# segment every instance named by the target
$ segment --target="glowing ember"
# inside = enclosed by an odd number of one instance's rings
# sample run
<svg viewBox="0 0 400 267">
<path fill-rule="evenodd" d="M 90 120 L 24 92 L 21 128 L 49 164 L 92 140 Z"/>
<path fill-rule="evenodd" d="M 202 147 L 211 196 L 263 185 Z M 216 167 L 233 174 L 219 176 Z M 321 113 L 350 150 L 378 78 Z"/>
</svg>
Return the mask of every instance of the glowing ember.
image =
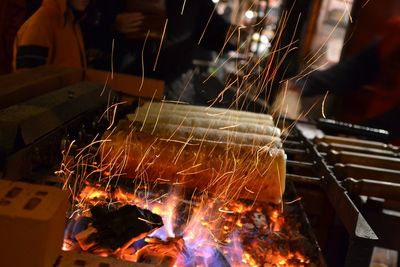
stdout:
<svg viewBox="0 0 400 267">
<path fill-rule="evenodd" d="M 292 218 L 287 214 L 280 213 L 277 207 L 270 204 L 260 203 L 246 203 L 242 201 L 232 201 L 225 203 L 196 196 L 190 201 L 185 201 L 175 193 L 154 195 L 144 194 L 142 190 L 135 190 L 136 195 L 120 188 L 108 191 L 103 188 L 86 186 L 76 198 L 76 206 L 79 210 L 73 213 L 67 228 L 64 241 L 63 250 L 72 250 L 76 251 L 85 250 L 103 256 L 112 256 L 129 261 L 141 261 L 149 255 L 153 257 L 168 257 L 175 261 L 175 266 L 273 266 L 282 267 L 309 266 L 310 260 L 306 255 L 307 251 L 303 246 L 306 240 L 298 231 L 297 218 Z M 86 235 L 85 231 L 93 231 L 84 216 L 90 216 L 90 208 L 96 205 L 107 205 L 115 209 L 129 204 L 146 208 L 162 216 L 165 225 L 147 237 L 142 237 L 127 247 L 121 247 L 113 251 L 109 249 L 96 246 L 86 248 L 79 244 L 79 235 Z M 147 199 L 137 197 L 146 195 Z"/>
</svg>

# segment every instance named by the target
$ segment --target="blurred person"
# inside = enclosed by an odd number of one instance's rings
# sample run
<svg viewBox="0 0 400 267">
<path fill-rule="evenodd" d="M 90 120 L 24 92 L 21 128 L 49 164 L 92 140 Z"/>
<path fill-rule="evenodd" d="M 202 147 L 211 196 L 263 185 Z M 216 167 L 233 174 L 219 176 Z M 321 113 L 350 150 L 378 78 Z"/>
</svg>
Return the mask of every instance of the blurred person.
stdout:
<svg viewBox="0 0 400 267">
<path fill-rule="evenodd" d="M 137 12 L 125 12 L 126 5 L 125 0 L 109 1 L 111 0 L 97 0 L 92 2 L 88 10 L 87 15 L 81 22 L 86 50 L 88 67 L 107 71 L 111 71 L 111 54 L 113 54 L 113 58 L 112 62 L 114 70 L 118 72 L 138 72 L 130 68 L 123 65 L 122 60 L 123 56 L 130 51 L 139 51 L 139 45 L 129 41 L 127 38 L 128 35 L 133 35 L 140 30 L 139 26 L 143 21 L 143 16 Z"/>
<path fill-rule="evenodd" d="M 162 48 L 157 68 L 162 79 L 166 81 L 166 98 L 170 100 L 178 100 L 190 103 L 195 103 L 198 96 L 201 92 L 201 87 L 199 86 L 203 81 L 196 82 L 197 74 L 193 62 L 198 46 L 211 53 L 213 51 L 218 52 L 223 49 L 226 51 L 235 49 L 235 46 L 230 43 L 226 43 L 226 38 L 229 32 L 234 26 L 214 11 L 216 5 L 210 0 L 204 0 L 188 1 L 183 10 L 183 14 L 181 14 L 182 6 L 182 2 L 174 0 L 166 0 L 168 23 L 167 35 Z M 222 90 L 223 84 L 220 88 L 215 88 L 215 90 Z"/>
<path fill-rule="evenodd" d="M 284 114 L 287 106 L 288 108 L 287 116 L 295 118 L 299 115 L 300 108 L 294 104 L 299 96 L 308 97 L 327 94 L 326 92 L 343 97 L 348 104 L 335 108 L 340 120 L 372 127 L 387 129 L 391 134 L 393 142 L 398 142 L 400 137 L 400 126 L 397 119 L 400 114 L 400 17 L 394 17 L 388 21 L 381 36 L 375 39 L 360 52 L 323 71 L 315 71 L 306 76 L 299 79 L 294 78 L 286 84 L 288 90 L 282 90 L 274 104 L 274 108 L 277 112 L 281 108 Z"/>
<path fill-rule="evenodd" d="M 89 4 L 90 0 L 43 0 L 41 7 L 24 23 L 18 32 L 15 41 L 13 66 L 15 70 L 27 68 L 31 68 L 43 65 L 57 65 L 71 67 L 86 68 L 86 59 L 83 38 L 79 23 L 86 9 Z"/>
<path fill-rule="evenodd" d="M 223 19 L 223 17 L 214 12 L 215 4 L 210 0 L 198 0 L 188 1 L 185 6 L 183 1 L 176 0 L 154 1 L 163 3 L 165 11 L 165 18 L 169 19 L 155 71 L 154 68 L 160 44 L 160 39 L 148 37 L 145 45 L 143 33 L 151 28 L 147 13 L 127 11 L 127 0 L 109 2 L 100 0 L 103 4 L 102 9 L 102 18 L 104 22 L 100 22 L 97 30 L 90 30 L 92 37 L 87 39 L 88 47 L 104 44 L 101 49 L 111 51 L 111 43 L 114 38 L 114 56 L 113 60 L 114 71 L 136 75 L 144 75 L 148 77 L 161 79 L 166 82 L 166 98 L 172 100 L 180 100 L 192 103 L 195 96 L 195 90 L 191 79 L 195 75 L 193 61 L 194 55 L 198 46 L 211 51 L 219 51 L 225 46 L 225 39 L 231 24 Z M 109 61 L 105 60 L 105 65 L 102 69 L 110 70 Z M 226 49 L 232 49 L 233 45 L 227 44 Z M 102 31 L 103 35 L 95 34 Z M 105 33 L 111 31 L 111 34 Z"/>
<path fill-rule="evenodd" d="M 144 23 L 146 18 L 141 12 L 135 11 L 128 11 L 128 4 L 129 0 L 110 1 L 108 0 L 96 0 L 94 8 L 90 9 L 88 16 L 83 20 L 82 25 L 86 48 L 87 46 L 88 65 L 93 68 L 111 71 L 111 54 L 113 54 L 112 62 L 114 71 L 124 73 L 136 75 L 141 75 L 141 65 L 140 60 L 145 37 L 142 33 L 144 30 Z M 158 49 L 158 42 L 150 39 L 146 41 L 145 54 L 145 59 L 149 61 L 149 57 Z M 131 2 L 140 2 L 140 0 L 134 0 Z M 150 74 L 146 70 L 146 75 Z"/>
</svg>

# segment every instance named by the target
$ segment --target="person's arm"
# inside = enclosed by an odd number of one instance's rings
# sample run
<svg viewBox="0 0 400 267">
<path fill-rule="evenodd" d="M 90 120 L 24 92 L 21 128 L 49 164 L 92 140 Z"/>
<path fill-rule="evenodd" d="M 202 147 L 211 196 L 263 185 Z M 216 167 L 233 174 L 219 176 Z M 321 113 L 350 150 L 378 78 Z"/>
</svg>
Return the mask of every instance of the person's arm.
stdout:
<svg viewBox="0 0 400 267">
<path fill-rule="evenodd" d="M 41 15 L 43 14 L 39 14 L 28 23 L 30 24 L 23 25 L 17 34 L 15 42 L 14 63 L 14 68 L 17 69 L 32 68 L 37 67 L 42 65 L 51 64 L 50 60 L 50 56 L 53 48 L 53 41 L 54 37 L 51 28 L 50 23 Z"/>
<path fill-rule="evenodd" d="M 117 32 L 126 36 L 129 37 L 133 35 L 134 36 L 141 30 L 141 26 L 145 17 L 142 13 L 136 12 L 125 12 L 117 15 L 115 21 L 114 27 Z"/>
<path fill-rule="evenodd" d="M 298 88 L 303 89 L 303 96 L 314 96 L 323 94 L 328 90 L 334 94 L 341 94 L 346 93 L 350 90 L 356 90 L 364 86 L 372 83 L 377 77 L 379 70 L 378 48 L 379 40 L 375 40 L 358 54 L 342 61 L 324 71 L 316 71 L 301 79 L 295 81 L 295 84 Z"/>
</svg>

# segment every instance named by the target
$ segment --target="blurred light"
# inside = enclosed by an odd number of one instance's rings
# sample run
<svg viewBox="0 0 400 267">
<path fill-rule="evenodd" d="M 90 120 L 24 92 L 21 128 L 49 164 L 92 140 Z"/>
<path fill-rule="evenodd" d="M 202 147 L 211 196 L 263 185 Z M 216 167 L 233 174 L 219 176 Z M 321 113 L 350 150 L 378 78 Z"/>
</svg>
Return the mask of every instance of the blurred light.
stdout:
<svg viewBox="0 0 400 267">
<path fill-rule="evenodd" d="M 219 0 L 212 0 L 212 2 L 216 4 L 217 2 L 218 4 Z"/>
<path fill-rule="evenodd" d="M 245 17 L 249 19 L 252 19 L 254 16 L 254 12 L 250 10 L 247 10 L 245 13 Z"/>
<path fill-rule="evenodd" d="M 258 41 L 260 38 L 260 34 L 257 32 L 252 35 L 252 39 L 255 41 Z"/>
<path fill-rule="evenodd" d="M 263 43 L 267 43 L 265 44 L 269 43 L 268 37 L 264 35 L 261 36 L 261 42 Z"/>
</svg>

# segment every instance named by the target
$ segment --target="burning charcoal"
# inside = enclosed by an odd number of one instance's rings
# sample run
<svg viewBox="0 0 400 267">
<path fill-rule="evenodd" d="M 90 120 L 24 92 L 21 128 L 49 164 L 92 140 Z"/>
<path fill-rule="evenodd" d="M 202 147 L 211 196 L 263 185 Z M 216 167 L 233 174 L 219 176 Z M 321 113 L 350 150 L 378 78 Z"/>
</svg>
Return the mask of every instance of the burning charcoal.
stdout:
<svg viewBox="0 0 400 267">
<path fill-rule="evenodd" d="M 148 210 L 138 208 L 137 206 L 127 205 L 117 210 L 110 211 L 105 207 L 98 207 L 96 206 L 91 209 L 93 220 L 93 227 L 96 228 L 95 239 L 98 246 L 108 248 L 115 250 L 119 248 L 126 248 L 134 242 L 136 241 L 135 237 L 143 236 L 142 238 L 163 225 L 162 219 L 159 215 L 155 214 Z"/>
<path fill-rule="evenodd" d="M 95 237 L 97 233 L 97 231 L 94 227 L 90 226 L 88 228 L 82 231 L 75 235 L 75 238 L 83 251 L 86 251 L 92 247 L 96 245 Z"/>
<path fill-rule="evenodd" d="M 252 216 L 253 221 L 257 228 L 261 228 L 267 225 L 267 219 L 264 214 L 260 213 L 261 212 L 257 212 L 253 213 L 253 218 Z"/>
<path fill-rule="evenodd" d="M 179 256 L 183 252 L 184 248 L 184 241 L 181 237 L 169 238 L 165 241 L 157 238 L 152 237 L 150 238 L 146 238 L 145 240 L 148 244 L 136 252 L 138 262 L 141 262 L 151 264 L 162 264 L 166 266 L 173 266 Z"/>
<path fill-rule="evenodd" d="M 213 257 L 210 258 L 206 260 L 206 266 L 224 267 L 230 267 L 230 265 L 226 258 L 225 257 L 221 252 L 220 250 L 216 249 L 215 248 L 215 252 L 213 256 Z"/>
<path fill-rule="evenodd" d="M 68 220 L 66 231 L 65 230 L 66 234 L 65 238 L 67 239 L 74 240 L 76 235 L 88 228 L 90 223 L 91 223 L 91 218 L 80 216 L 76 216 L 78 217 L 74 217 Z"/>
<path fill-rule="evenodd" d="M 182 265 L 190 267 L 201 266 L 225 267 L 230 267 L 229 263 L 222 252 L 217 248 L 213 248 L 212 251 L 208 251 L 204 253 L 200 253 L 200 255 L 196 255 L 196 251 L 194 256 L 193 254 L 187 252 L 187 251 L 184 253 L 182 258 L 180 258 L 178 262 Z"/>
</svg>

